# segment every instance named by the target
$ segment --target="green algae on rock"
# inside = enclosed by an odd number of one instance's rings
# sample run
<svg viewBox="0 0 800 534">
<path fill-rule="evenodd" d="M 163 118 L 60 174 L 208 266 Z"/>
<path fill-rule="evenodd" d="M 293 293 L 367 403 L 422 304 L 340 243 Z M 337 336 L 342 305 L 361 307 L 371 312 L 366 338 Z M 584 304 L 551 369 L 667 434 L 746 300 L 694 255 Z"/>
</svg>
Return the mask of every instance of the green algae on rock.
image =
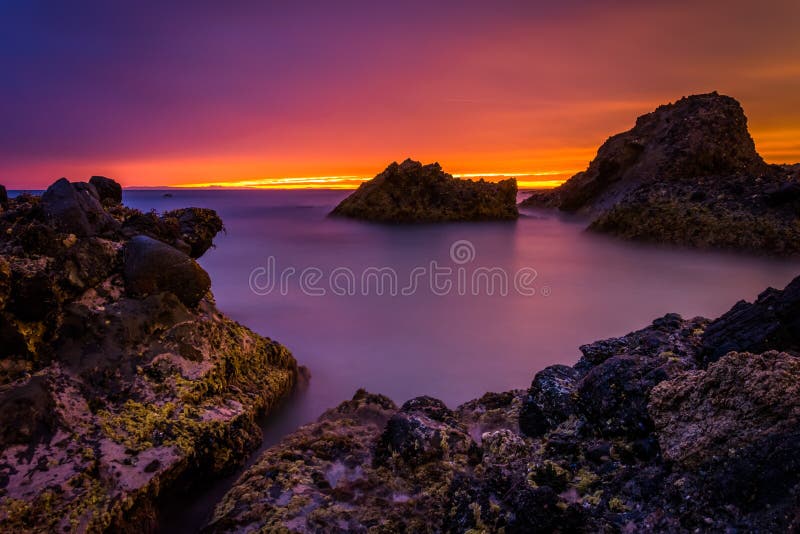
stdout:
<svg viewBox="0 0 800 534">
<path fill-rule="evenodd" d="M 438 163 L 423 165 L 419 162 L 408 159 L 400 164 L 394 162 L 373 179 L 360 185 L 358 189 L 339 204 L 330 214 L 380 222 L 395 223 L 461 221 L 515 220 L 519 217 L 516 204 L 517 184 L 513 178 L 496 183 L 458 179 L 442 171 Z"/>
<path fill-rule="evenodd" d="M 143 214 L 109 200 L 100 205 L 88 184 L 76 185 L 62 180 L 58 185 L 58 212 L 68 213 L 81 235 L 66 232 L 50 218 L 55 211 L 42 210 L 40 196 L 23 195 L 9 200 L 8 209 L 0 215 L 0 509 L 0 530 L 11 532 L 153 531 L 158 527 L 157 499 L 191 480 L 227 473 L 241 464 L 262 438 L 254 419 L 261 413 L 272 410 L 297 382 L 297 363 L 286 348 L 225 317 L 217 310 L 207 286 L 200 284 L 203 293 L 181 301 L 182 288 L 165 279 L 144 292 L 129 293 L 123 274 L 126 267 L 134 272 L 137 266 L 126 263 L 123 251 L 140 228 L 192 269 L 207 276 L 191 257 L 171 247 L 180 247 L 195 257 L 207 249 L 222 223 L 213 211 L 192 209 L 163 215 Z"/>
<path fill-rule="evenodd" d="M 757 152 L 747 128 L 747 119 L 740 104 L 731 97 L 712 93 L 686 97 L 639 117 L 631 130 L 612 136 L 600 148 L 588 168 L 553 190 L 534 193 L 521 203 L 521 207 L 550 207 L 591 216 L 590 230 L 633 240 L 701 248 L 727 249 L 789 255 L 800 253 L 800 180 L 796 166 L 766 164 Z"/>
<path fill-rule="evenodd" d="M 706 352 L 716 333 L 707 334 L 709 320 L 668 314 L 640 331 L 579 347 L 583 356 L 573 368 L 555 365 L 538 373 L 529 390 L 487 394 L 452 410 L 432 397 L 417 397 L 398 407 L 388 398 L 360 390 L 352 399 L 325 413 L 317 422 L 304 426 L 264 453 L 223 498 L 206 530 L 210 532 L 284 531 L 289 532 L 715 532 L 727 531 L 766 532 L 794 531 L 800 523 L 800 399 L 797 394 L 800 364 L 792 337 L 766 336 L 760 354 L 733 352 L 709 363 Z M 774 330 L 770 324 L 755 325 L 750 314 L 725 314 L 726 329 L 738 320 L 747 324 L 754 339 Z M 793 290 L 800 282 L 800 276 L 781 293 L 784 310 L 800 311 L 800 294 Z"/>
</svg>

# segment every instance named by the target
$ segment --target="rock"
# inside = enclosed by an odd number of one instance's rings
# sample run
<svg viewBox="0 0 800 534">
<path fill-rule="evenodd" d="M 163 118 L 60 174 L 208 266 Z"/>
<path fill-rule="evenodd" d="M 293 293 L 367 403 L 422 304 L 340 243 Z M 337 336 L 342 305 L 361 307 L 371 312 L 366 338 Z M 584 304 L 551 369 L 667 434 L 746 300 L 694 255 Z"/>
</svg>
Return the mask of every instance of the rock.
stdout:
<svg viewBox="0 0 800 534">
<path fill-rule="evenodd" d="M 170 245 L 195 258 L 202 256 L 213 244 L 213 239 L 219 231 L 224 229 L 222 221 L 214 210 L 202 208 L 185 208 L 164 213 L 159 216 L 155 212 L 143 213 L 136 211 L 126 215 L 122 225 L 122 231 L 125 236 L 132 237 L 138 235 L 146 235 Z"/>
<path fill-rule="evenodd" d="M 692 497 L 701 508 L 735 510 L 748 515 L 748 531 L 785 531 L 791 525 L 797 525 L 800 484 L 800 358 L 772 351 L 758 355 L 747 353 L 730 353 L 711 365 L 704 371 L 695 371 L 660 384 L 653 390 L 650 408 L 664 457 L 675 464 L 681 476 L 681 493 Z"/>
<path fill-rule="evenodd" d="M 85 183 L 70 183 L 66 178 L 61 178 L 49 187 L 41 197 L 41 206 L 50 223 L 59 231 L 65 233 L 71 233 L 77 236 L 94 236 L 115 229 L 117 225 L 116 221 L 106 213 L 99 201 L 99 196 L 93 185 Z"/>
<path fill-rule="evenodd" d="M 180 236 L 180 239 L 189 245 L 190 249 L 189 255 L 193 258 L 199 258 L 212 246 L 214 237 L 224 229 L 222 221 L 214 210 L 201 208 L 186 208 L 167 212 L 162 216 L 162 220 L 177 219 Z"/>
<path fill-rule="evenodd" d="M 191 258 L 163 243 L 144 236 L 130 238 L 118 223 L 144 217 L 137 210 L 106 201 L 104 210 L 94 185 L 58 181 L 44 197 L 22 194 L 10 200 L 0 222 L 0 532 L 105 532 L 156 531 L 162 500 L 228 474 L 242 464 L 262 439 L 255 418 L 274 409 L 293 388 L 299 374 L 296 362 L 286 348 L 252 332 L 221 314 L 206 296 L 209 285 L 208 276 Z M 156 216 L 156 227 L 171 239 L 180 240 L 178 219 L 167 222 Z M 210 225 L 201 218 L 198 244 L 209 237 Z M 131 291 L 126 286 L 126 270 L 130 273 Z"/>
<path fill-rule="evenodd" d="M 601 147 L 586 171 L 578 173 L 562 185 L 549 192 L 537 192 L 523 202 L 522 206 L 556 207 L 564 211 L 584 213 L 592 217 L 589 229 L 629 239 L 703 248 L 718 248 L 765 252 L 778 255 L 790 255 L 800 252 L 800 231 L 797 223 L 800 204 L 796 181 L 789 167 L 767 165 L 757 152 L 747 129 L 747 120 L 739 103 L 731 97 L 711 93 L 686 97 L 638 118 L 632 130 L 611 137 Z"/>
<path fill-rule="evenodd" d="M 388 464 L 395 456 L 410 465 L 418 466 L 431 461 L 440 460 L 451 453 L 467 453 L 474 445 L 465 428 L 460 426 L 451 411 L 447 409 L 441 401 L 426 396 L 406 402 L 398 413 L 394 414 L 389 420 L 384 431 L 379 440 L 375 452 L 375 465 Z"/>
<path fill-rule="evenodd" d="M 709 531 L 784 532 L 797 525 L 800 502 L 800 359 L 785 353 L 730 354 L 704 369 L 702 337 L 709 320 L 701 318 L 685 319 L 669 313 L 641 330 L 581 347 L 584 355 L 576 367 L 553 366 L 537 373 L 529 392 L 488 393 L 453 410 L 432 397 L 416 397 L 398 409 L 387 398 L 362 392 L 265 452 L 216 507 L 208 532 L 237 532 L 263 530 L 317 531 L 534 532 L 702 532 Z"/>
<path fill-rule="evenodd" d="M 401 164 L 393 163 L 371 180 L 360 185 L 358 189 L 338 205 L 330 214 L 375 221 L 395 223 L 489 220 L 515 220 L 518 216 L 516 201 L 517 187 L 514 178 L 495 183 L 457 179 L 442 171 L 438 163 L 426 165 L 407 159 Z"/>
<path fill-rule="evenodd" d="M 4 210 L 8 209 L 8 195 L 5 186 L 1 185 L 0 186 L 0 207 Z"/>
<path fill-rule="evenodd" d="M 176 295 L 184 304 L 190 307 L 196 306 L 209 290 L 211 284 L 210 277 L 194 260 L 184 253 L 161 242 L 146 236 L 137 236 L 130 240 L 124 249 L 124 275 L 127 291 L 134 296 L 144 296 L 162 291 L 169 291 Z"/>
<path fill-rule="evenodd" d="M 94 186 L 97 191 L 99 198 L 102 203 L 118 204 L 122 202 L 122 187 L 113 179 L 101 176 L 92 176 L 89 181 L 90 184 Z"/>
<path fill-rule="evenodd" d="M 783 353 L 772 351 L 759 354 L 731 352 L 704 370 L 692 371 L 660 384 L 653 390 L 649 410 L 655 423 L 659 441 L 665 458 L 690 467 L 695 467 L 712 459 L 738 455 L 742 451 L 770 436 L 797 433 L 800 429 L 800 358 Z"/>
<path fill-rule="evenodd" d="M 763 352 L 769 350 L 791 351 L 800 353 L 800 277 L 796 277 L 783 291 L 769 288 L 760 294 L 753 304 L 741 300 L 728 312 L 710 324 L 703 335 L 704 356 L 707 362 L 715 361 L 728 352 L 735 351 Z"/>
<path fill-rule="evenodd" d="M 534 437 L 540 436 L 553 429 L 572 415 L 575 410 L 575 387 L 579 373 L 574 368 L 562 365 L 553 365 L 536 374 L 523 404 L 519 418 L 520 429 L 523 434 Z"/>
</svg>

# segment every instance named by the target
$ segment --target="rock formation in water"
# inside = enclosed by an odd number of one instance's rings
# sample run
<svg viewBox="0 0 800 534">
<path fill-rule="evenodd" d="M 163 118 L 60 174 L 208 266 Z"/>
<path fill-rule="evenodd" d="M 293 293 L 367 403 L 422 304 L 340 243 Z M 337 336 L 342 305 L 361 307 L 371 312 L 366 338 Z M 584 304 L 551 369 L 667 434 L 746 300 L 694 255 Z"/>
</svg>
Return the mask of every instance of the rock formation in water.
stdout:
<svg viewBox="0 0 800 534">
<path fill-rule="evenodd" d="M 515 179 L 509 179 L 496 183 L 458 179 L 442 171 L 438 163 L 426 165 L 407 159 L 401 164 L 393 163 L 371 180 L 363 184 L 332 211 L 332 215 L 337 215 L 382 222 L 395 223 L 459 221 L 513 220 L 518 217 L 516 202 L 517 187 Z"/>
<path fill-rule="evenodd" d="M 0 215 L 0 530 L 5 532 L 152 531 L 156 525 L 156 500 L 159 496 L 236 468 L 258 444 L 262 435 L 254 420 L 259 413 L 272 409 L 296 382 L 297 365 L 289 350 L 228 319 L 215 308 L 208 275 L 194 260 L 209 248 L 223 224 L 213 210 L 190 208 L 162 214 L 142 213 L 119 204 L 119 186 L 108 179 L 93 178 L 89 184 L 58 180 L 41 197 L 24 194 L 9 200 Z"/>
<path fill-rule="evenodd" d="M 436 399 L 420 396 L 399 407 L 386 397 L 362 391 L 264 453 L 218 505 L 209 532 L 271 531 L 482 532 L 782 532 L 800 529 L 800 361 L 796 334 L 800 311 L 800 277 L 782 291 L 768 290 L 753 304 L 742 303 L 716 321 L 668 314 L 641 330 L 581 347 L 582 357 L 574 367 L 555 365 L 537 373 L 529 390 L 491 393 L 452 410 Z M 739 338 L 724 335 L 739 330 Z"/>
<path fill-rule="evenodd" d="M 592 219 L 589 229 L 629 239 L 694 247 L 758 251 L 781 255 L 800 253 L 800 180 L 796 166 L 768 165 L 759 155 L 748 132 L 744 111 L 735 99 L 714 93 L 686 97 L 638 118 L 633 129 L 609 138 L 601 147 L 588 168 L 553 190 L 535 193 L 521 203 L 523 207 L 555 207 L 565 211 L 589 214 Z"/>
</svg>

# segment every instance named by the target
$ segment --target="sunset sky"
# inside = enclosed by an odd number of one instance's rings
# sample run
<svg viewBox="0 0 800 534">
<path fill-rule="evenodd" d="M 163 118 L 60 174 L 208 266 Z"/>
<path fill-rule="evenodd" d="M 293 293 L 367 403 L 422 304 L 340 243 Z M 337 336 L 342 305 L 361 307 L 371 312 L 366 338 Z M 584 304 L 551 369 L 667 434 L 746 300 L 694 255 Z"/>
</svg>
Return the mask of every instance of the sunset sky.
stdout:
<svg viewBox="0 0 800 534">
<path fill-rule="evenodd" d="M 585 167 L 607 136 L 632 127 L 636 116 L 687 94 L 717 90 L 742 101 L 759 151 L 770 162 L 800 162 L 800 1 L 734 1 L 383 2 L 186 2 L 182 6 L 142 2 L 15 2 L 0 2 L 0 182 L 11 188 L 41 188 L 62 175 L 78 181 L 96 173 L 117 178 L 125 187 L 194 184 L 349 187 L 381 171 L 389 162 L 410 157 L 426 162 L 439 161 L 445 170 L 458 175 L 514 174 L 524 183 L 560 180 Z"/>
</svg>

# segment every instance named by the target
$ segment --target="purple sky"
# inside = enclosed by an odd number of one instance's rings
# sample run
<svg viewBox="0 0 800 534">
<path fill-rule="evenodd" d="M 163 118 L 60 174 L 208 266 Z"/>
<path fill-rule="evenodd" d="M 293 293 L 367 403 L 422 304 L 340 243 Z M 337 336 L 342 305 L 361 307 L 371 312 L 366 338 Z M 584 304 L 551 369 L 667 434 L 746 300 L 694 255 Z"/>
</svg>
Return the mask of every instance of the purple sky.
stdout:
<svg viewBox="0 0 800 534">
<path fill-rule="evenodd" d="M 448 171 L 460 173 L 570 173 L 583 168 L 603 139 L 632 125 L 637 115 L 689 93 L 719 90 L 743 101 L 759 149 L 770 161 L 800 161 L 800 39 L 797 32 L 800 1 L 751 2 L 695 2 L 477 2 L 190 2 L 181 6 L 143 2 L 0 2 L 0 182 L 12 187 L 42 187 L 63 174 L 75 180 L 94 174 L 113 175 L 126 185 L 232 182 L 265 178 L 374 175 L 389 162 L 410 156 L 426 161 L 439 160 Z"/>
</svg>

